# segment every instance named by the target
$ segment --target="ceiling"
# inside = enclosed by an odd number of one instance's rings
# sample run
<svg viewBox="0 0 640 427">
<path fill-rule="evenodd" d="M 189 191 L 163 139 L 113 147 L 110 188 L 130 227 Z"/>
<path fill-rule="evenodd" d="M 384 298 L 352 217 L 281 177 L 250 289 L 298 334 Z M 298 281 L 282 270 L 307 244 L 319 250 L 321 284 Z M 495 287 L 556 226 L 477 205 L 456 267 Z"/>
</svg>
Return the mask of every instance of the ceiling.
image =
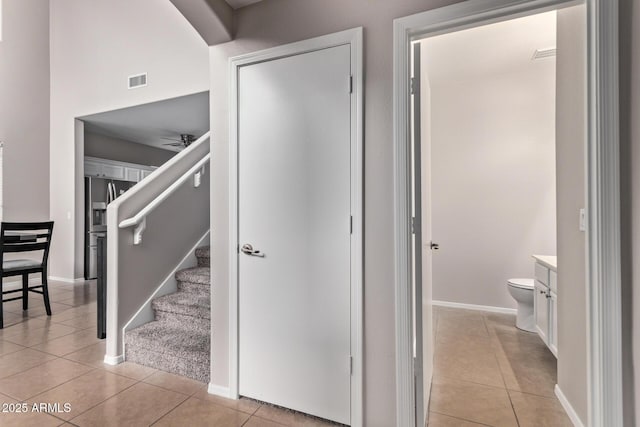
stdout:
<svg viewBox="0 0 640 427">
<path fill-rule="evenodd" d="M 173 142 L 162 138 L 180 139 L 180 134 L 192 134 L 197 137 L 207 132 L 210 126 L 209 107 L 209 91 L 137 106 L 86 116 L 78 118 L 85 122 L 85 131 L 99 134 L 173 151 L 180 151 L 181 148 L 164 145 Z"/>
<path fill-rule="evenodd" d="M 556 46 L 556 11 L 544 13 L 436 36 L 421 40 L 424 44 L 422 52 L 425 56 L 430 84 L 436 84 L 478 77 L 484 75 L 520 71 L 556 63 L 554 57 L 532 61 L 532 57 L 536 49 L 544 49 Z"/>
<path fill-rule="evenodd" d="M 234 9 L 238 9 L 245 6 L 262 1 L 260 0 L 224 0 Z"/>
</svg>

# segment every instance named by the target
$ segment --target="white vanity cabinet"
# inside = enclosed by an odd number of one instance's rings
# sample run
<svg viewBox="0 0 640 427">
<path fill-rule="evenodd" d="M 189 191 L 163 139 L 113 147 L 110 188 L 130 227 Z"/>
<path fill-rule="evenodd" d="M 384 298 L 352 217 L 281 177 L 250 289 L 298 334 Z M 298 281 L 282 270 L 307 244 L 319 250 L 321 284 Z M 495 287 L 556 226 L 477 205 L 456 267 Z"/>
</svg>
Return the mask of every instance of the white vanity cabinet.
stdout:
<svg viewBox="0 0 640 427">
<path fill-rule="evenodd" d="M 553 354 L 557 357 L 557 267 L 557 258 L 554 256 L 544 256 L 534 255 L 535 262 L 534 269 L 534 315 L 536 330 L 541 338 L 545 343 Z"/>
<path fill-rule="evenodd" d="M 549 335 L 549 314 L 548 293 L 548 288 L 540 282 L 539 283 L 536 279 L 534 287 L 534 314 L 536 330 L 541 338 L 546 343 L 548 343 Z"/>
<path fill-rule="evenodd" d="M 550 334 L 550 338 L 547 344 L 552 353 L 557 357 L 558 330 L 557 325 L 558 325 L 557 318 L 557 297 L 556 292 L 550 291 L 549 302 Z"/>
</svg>

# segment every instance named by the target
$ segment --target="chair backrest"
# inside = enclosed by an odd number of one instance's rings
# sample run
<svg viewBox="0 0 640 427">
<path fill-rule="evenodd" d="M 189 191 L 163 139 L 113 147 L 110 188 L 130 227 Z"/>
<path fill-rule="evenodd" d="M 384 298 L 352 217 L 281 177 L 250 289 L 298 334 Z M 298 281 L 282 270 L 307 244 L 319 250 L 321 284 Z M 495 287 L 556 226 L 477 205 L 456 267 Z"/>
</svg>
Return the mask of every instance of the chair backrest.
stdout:
<svg viewBox="0 0 640 427">
<path fill-rule="evenodd" d="M 43 251 L 42 265 L 45 269 L 47 264 L 54 221 L 48 221 L 46 222 L 2 222 L 0 226 L 0 266 L 4 261 L 4 254 L 9 253 L 22 252 Z"/>
</svg>

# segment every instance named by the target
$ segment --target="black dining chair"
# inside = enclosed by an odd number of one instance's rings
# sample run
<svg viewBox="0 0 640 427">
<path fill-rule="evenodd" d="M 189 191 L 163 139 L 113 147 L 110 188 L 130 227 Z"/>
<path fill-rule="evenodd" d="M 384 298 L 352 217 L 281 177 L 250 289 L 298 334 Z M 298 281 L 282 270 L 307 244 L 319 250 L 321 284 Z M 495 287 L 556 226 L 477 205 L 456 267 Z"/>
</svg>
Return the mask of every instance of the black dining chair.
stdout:
<svg viewBox="0 0 640 427">
<path fill-rule="evenodd" d="M 48 293 L 47 270 L 47 265 L 54 221 L 47 222 L 2 222 L 0 226 L 0 294 L 2 299 L 0 303 L 0 329 L 3 329 L 3 313 L 2 304 L 6 302 L 22 299 L 23 310 L 28 310 L 28 293 L 31 292 L 43 295 L 47 316 L 51 315 L 50 301 Z M 22 276 L 22 289 L 3 291 L 3 278 L 12 276 Z M 9 253 L 29 252 L 42 251 L 42 258 L 6 259 L 5 255 Z M 29 287 L 29 274 L 40 273 L 42 277 L 42 284 Z M 21 296 L 12 298 L 4 299 L 4 295 L 21 292 Z"/>
</svg>

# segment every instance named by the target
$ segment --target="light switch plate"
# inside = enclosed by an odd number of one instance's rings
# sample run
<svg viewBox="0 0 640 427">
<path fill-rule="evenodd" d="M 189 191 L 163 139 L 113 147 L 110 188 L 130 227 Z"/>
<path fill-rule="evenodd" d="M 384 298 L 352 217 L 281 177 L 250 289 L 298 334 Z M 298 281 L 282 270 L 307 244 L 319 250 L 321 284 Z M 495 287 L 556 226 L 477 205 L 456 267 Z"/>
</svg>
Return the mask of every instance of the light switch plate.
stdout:
<svg viewBox="0 0 640 427">
<path fill-rule="evenodd" d="M 581 208 L 579 211 L 579 230 L 583 232 L 586 231 L 586 212 L 584 208 Z"/>
</svg>

